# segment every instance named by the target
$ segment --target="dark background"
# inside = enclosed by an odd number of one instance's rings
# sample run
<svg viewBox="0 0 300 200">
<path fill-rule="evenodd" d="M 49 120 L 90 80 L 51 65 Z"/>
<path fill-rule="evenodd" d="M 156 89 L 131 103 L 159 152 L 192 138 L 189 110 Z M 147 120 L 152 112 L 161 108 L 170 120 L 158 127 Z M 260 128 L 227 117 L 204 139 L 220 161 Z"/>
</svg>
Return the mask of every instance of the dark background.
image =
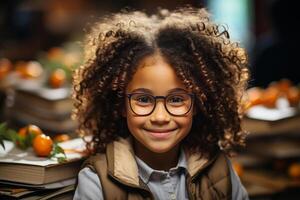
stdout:
<svg viewBox="0 0 300 200">
<path fill-rule="evenodd" d="M 35 59 L 39 51 L 45 51 L 54 46 L 58 46 L 67 41 L 79 41 L 82 37 L 84 28 L 87 23 L 96 20 L 103 15 L 109 12 L 116 12 L 127 7 L 133 9 L 141 9 L 149 13 L 154 12 L 157 7 L 172 9 L 188 4 L 197 7 L 207 6 L 210 0 L 117 0 L 102 0 L 100 1 L 94 0 L 3 0 L 0 3 L 0 58 L 7 58 L 13 61 Z M 266 86 L 271 82 L 286 78 L 290 79 L 294 84 L 298 84 L 300 77 L 298 70 L 299 29 L 297 20 L 298 8 L 295 1 L 287 0 L 249 0 L 249 3 L 252 7 L 249 17 L 251 21 L 250 33 L 249 34 L 253 36 L 247 49 L 250 56 L 252 78 L 251 76 L 250 86 Z"/>
</svg>

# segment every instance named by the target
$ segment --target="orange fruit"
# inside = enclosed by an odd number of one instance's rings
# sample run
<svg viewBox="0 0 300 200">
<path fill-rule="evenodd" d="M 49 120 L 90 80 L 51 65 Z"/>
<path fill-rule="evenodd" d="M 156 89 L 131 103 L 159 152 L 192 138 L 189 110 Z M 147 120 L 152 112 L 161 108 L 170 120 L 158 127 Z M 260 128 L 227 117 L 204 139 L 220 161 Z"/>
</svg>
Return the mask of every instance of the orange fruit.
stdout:
<svg viewBox="0 0 300 200">
<path fill-rule="evenodd" d="M 299 179 L 300 177 L 300 163 L 294 163 L 290 165 L 288 169 L 288 175 L 292 178 Z"/>
<path fill-rule="evenodd" d="M 248 99 L 250 106 L 249 104 L 250 108 L 252 106 L 261 104 L 262 102 L 263 89 L 262 89 L 258 87 L 254 87 L 252 88 L 251 88 L 247 90 Z"/>
<path fill-rule="evenodd" d="M 18 133 L 20 136 L 24 136 L 25 138 L 28 134 L 32 134 L 35 135 L 35 136 L 43 133 L 41 129 L 38 126 L 31 124 L 28 125 L 19 129 Z"/>
<path fill-rule="evenodd" d="M 56 136 L 55 136 L 53 140 L 56 142 L 62 142 L 70 140 L 70 136 L 67 134 L 60 134 Z"/>
<path fill-rule="evenodd" d="M 0 59 L 0 80 L 4 78 L 12 69 L 12 65 L 10 61 L 7 59 L 4 58 Z"/>
<path fill-rule="evenodd" d="M 300 98 L 300 93 L 297 87 L 290 87 L 287 91 L 286 96 L 289 102 L 290 106 L 297 106 L 299 104 Z"/>
<path fill-rule="evenodd" d="M 276 107 L 276 102 L 280 95 L 280 92 L 277 87 L 271 86 L 267 88 L 264 92 L 262 96 L 262 104 L 267 107 L 272 108 Z"/>
<path fill-rule="evenodd" d="M 26 76 L 26 69 L 27 63 L 24 61 L 18 61 L 17 63 L 16 61 L 15 67 L 15 71 L 23 78 L 27 77 Z"/>
<path fill-rule="evenodd" d="M 286 94 L 288 91 L 291 86 L 292 88 L 292 84 L 293 85 L 291 81 L 287 79 L 281 79 L 277 84 L 277 86 L 276 86 L 281 93 Z"/>
<path fill-rule="evenodd" d="M 64 85 L 66 81 L 66 74 L 64 70 L 62 69 L 57 69 L 55 70 L 50 74 L 49 81 L 50 86 L 54 88 L 58 88 Z"/>
<path fill-rule="evenodd" d="M 34 151 L 37 156 L 45 157 L 49 156 L 51 152 L 53 147 L 53 143 L 52 139 L 44 134 L 40 134 L 35 137 L 33 141 L 33 147 Z"/>
<path fill-rule="evenodd" d="M 19 129 L 18 131 L 18 135 L 19 137 L 16 142 L 17 146 L 23 149 L 25 149 L 30 146 L 32 145 L 32 141 L 36 136 L 41 134 L 43 133 L 41 129 L 38 126 L 30 124 L 26 126 Z"/>
<path fill-rule="evenodd" d="M 22 127 L 24 128 L 20 128 L 18 132 L 18 135 L 25 138 L 27 134 L 27 127 Z"/>
<path fill-rule="evenodd" d="M 240 163 L 234 162 L 232 164 L 233 168 L 239 177 L 241 177 L 244 171 L 243 167 Z"/>
<path fill-rule="evenodd" d="M 39 77 L 42 73 L 43 71 L 43 69 L 40 63 L 36 61 L 25 62 L 23 61 L 19 61 L 16 65 L 16 70 L 20 75 L 21 77 L 26 79 L 35 78 Z"/>
<path fill-rule="evenodd" d="M 47 58 L 50 60 L 54 60 L 56 61 L 61 60 L 64 54 L 64 53 L 63 49 L 62 49 L 58 47 L 54 47 L 50 49 L 49 49 L 47 53 Z"/>
</svg>

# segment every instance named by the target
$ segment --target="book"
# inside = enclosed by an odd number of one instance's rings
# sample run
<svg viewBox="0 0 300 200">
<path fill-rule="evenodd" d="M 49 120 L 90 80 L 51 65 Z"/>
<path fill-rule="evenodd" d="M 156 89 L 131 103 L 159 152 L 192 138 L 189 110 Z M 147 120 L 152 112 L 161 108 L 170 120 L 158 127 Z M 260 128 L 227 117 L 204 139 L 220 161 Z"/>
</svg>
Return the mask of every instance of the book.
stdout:
<svg viewBox="0 0 300 200">
<path fill-rule="evenodd" d="M 264 106 L 260 105 L 254 106 L 249 109 L 246 114 L 242 122 L 242 127 L 254 135 L 265 135 L 286 133 L 293 132 L 300 130 L 300 116 L 299 109 L 295 107 L 290 107 L 286 99 L 280 99 L 280 102 L 278 99 L 277 107 L 273 108 L 268 108 Z"/>
<path fill-rule="evenodd" d="M 75 184 L 70 185 L 59 188 L 53 189 L 42 189 L 28 188 L 8 187 L 5 185 L 0 185 L 0 199 L 5 199 L 16 200 L 20 199 L 25 200 L 38 200 L 36 199 L 43 200 L 53 199 L 57 200 L 61 199 L 62 200 L 72 199 L 73 198 L 73 194 L 75 190 Z"/>
<path fill-rule="evenodd" d="M 41 85 L 34 82 L 26 81 L 22 84 L 17 85 L 15 91 L 13 104 L 7 110 L 7 117 L 14 123 L 18 126 L 22 126 L 26 124 L 34 124 L 38 126 L 44 130 L 51 132 L 72 132 L 76 129 L 77 125 L 75 121 L 71 119 L 71 114 L 73 107 L 73 101 L 70 96 L 70 91 L 71 89 L 67 87 L 54 89 L 45 87 Z"/>
<path fill-rule="evenodd" d="M 250 132 L 252 134 L 248 135 L 251 137 L 260 135 L 261 136 L 273 135 L 285 133 L 293 133 L 299 132 L 300 128 L 300 116 L 296 114 L 296 116 L 285 118 L 284 119 L 269 121 L 271 120 L 264 120 L 249 118 L 245 117 L 242 121 L 242 126 L 245 130 Z"/>
<path fill-rule="evenodd" d="M 280 140 L 276 139 L 265 140 L 261 141 L 256 141 L 255 143 L 251 143 L 247 145 L 247 151 L 258 157 L 262 157 L 266 159 L 273 160 L 291 160 L 296 159 L 300 157 L 300 150 L 299 145 L 300 147 L 300 141 L 298 141 L 294 139 L 290 139 L 286 138 L 286 139 L 281 138 Z"/>
<path fill-rule="evenodd" d="M 43 184 L 52 183 L 76 177 L 80 169 L 82 163 L 84 159 L 84 154 L 80 153 L 84 151 L 85 147 L 85 143 L 82 138 L 79 138 L 60 143 L 60 146 L 65 149 L 71 149 L 75 151 L 66 153 L 67 161 L 60 164 L 56 159 L 52 159 L 41 157 L 37 157 L 34 153 L 32 147 L 25 151 L 19 149 L 10 141 L 4 141 L 5 149 L 0 148 L 0 180 L 17 182 L 35 185 L 39 185 Z"/>
<path fill-rule="evenodd" d="M 57 120 L 61 119 L 70 118 L 72 110 L 72 108 L 71 107 L 66 109 L 50 109 L 46 107 L 48 106 L 40 106 L 30 103 L 32 104 L 28 104 L 28 100 L 26 98 L 25 100 L 22 98 L 16 98 L 14 102 L 12 109 L 11 107 L 11 112 L 24 112 L 34 116 L 50 120 Z M 71 105 L 72 105 L 72 103 L 68 104 Z"/>
<path fill-rule="evenodd" d="M 19 85 L 15 91 L 15 95 L 14 99 L 15 99 L 14 105 L 20 104 L 20 106 L 23 106 L 37 110 L 39 112 L 49 112 L 46 114 L 53 113 L 66 114 L 70 113 L 73 108 L 73 101 L 70 96 L 71 89 L 66 87 L 54 89 L 50 88 L 40 87 L 35 87 L 31 85 L 23 84 L 25 85 Z"/>
<path fill-rule="evenodd" d="M 261 105 L 257 105 L 252 107 L 247 111 L 246 115 L 248 118 L 260 120 L 269 121 L 276 121 L 293 117 L 298 114 L 298 110 L 299 111 L 297 107 L 291 107 L 286 99 L 285 99 L 282 98 L 277 101 L 277 107 L 273 108 L 269 108 Z"/>
<path fill-rule="evenodd" d="M 22 112 L 22 110 L 19 110 L 14 112 L 10 112 L 9 117 L 12 120 L 22 125 L 30 124 L 34 124 L 40 127 L 41 129 L 46 130 L 50 132 L 71 132 L 75 130 L 77 126 L 77 125 L 76 121 L 72 120 L 71 117 L 65 118 L 66 119 L 52 120 L 46 119 L 39 117 L 36 116 L 26 112 Z"/>
<path fill-rule="evenodd" d="M 286 189 L 291 188 L 295 188 L 295 189 L 300 187 L 300 180 L 298 179 L 292 179 L 285 174 L 283 173 L 274 172 L 274 171 L 267 169 L 252 169 L 250 170 L 245 170 L 241 178 L 241 180 L 251 199 L 253 199 L 251 197 L 256 200 L 255 196 L 260 197 L 257 199 L 259 199 L 263 196 L 269 195 L 273 195 L 280 192 L 284 191 Z M 288 197 L 287 197 L 287 199 L 292 199 Z M 299 199 L 297 198 L 291 198 L 294 199 Z"/>
<path fill-rule="evenodd" d="M 8 181 L 0 180 L 0 185 L 4 185 L 8 187 L 17 188 L 22 188 L 39 189 L 56 189 L 71 185 L 75 184 L 76 182 L 76 177 L 68 179 L 51 183 L 41 184 L 35 185 L 33 184 L 23 183 Z M 0 191 L 1 191 L 2 188 L 0 186 Z"/>
<path fill-rule="evenodd" d="M 49 194 L 44 195 L 40 200 L 47 200 L 51 199 L 60 200 L 71 200 L 73 199 L 73 195 L 75 191 L 75 185 L 69 185 L 71 186 L 67 186 L 63 188 L 57 190 Z M 23 199 L 26 200 L 31 200 L 29 199 Z M 32 197 L 31 199 L 33 199 Z"/>
<path fill-rule="evenodd" d="M 7 199 L 19 199 L 24 196 L 27 195 L 35 193 L 36 191 L 35 189 L 31 189 L 25 188 L 14 187 L 8 186 L 4 184 L 0 184 L 0 199 L 6 198 Z"/>
</svg>

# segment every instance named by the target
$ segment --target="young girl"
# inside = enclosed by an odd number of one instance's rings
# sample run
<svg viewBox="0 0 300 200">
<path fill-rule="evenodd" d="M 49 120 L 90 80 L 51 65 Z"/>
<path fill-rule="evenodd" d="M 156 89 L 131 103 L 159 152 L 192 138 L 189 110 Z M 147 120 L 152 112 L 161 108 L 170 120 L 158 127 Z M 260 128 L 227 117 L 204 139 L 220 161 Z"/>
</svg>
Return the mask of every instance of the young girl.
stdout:
<svg viewBox="0 0 300 200">
<path fill-rule="evenodd" d="M 204 9 L 183 8 L 173 12 L 162 10 L 156 15 L 148 16 L 141 12 L 131 12 L 115 14 L 107 17 L 93 27 L 87 37 L 85 51 L 85 64 L 76 71 L 74 79 L 75 115 L 79 121 L 79 134 L 92 135 L 92 141 L 87 144 L 93 153 L 79 174 L 74 199 L 220 199 L 248 199 L 247 194 L 226 156 L 234 147 L 244 144 L 245 134 L 241 129 L 240 123 L 241 117 L 240 101 L 248 76 L 246 57 L 243 50 L 230 40 L 226 29 L 213 23 Z"/>
</svg>

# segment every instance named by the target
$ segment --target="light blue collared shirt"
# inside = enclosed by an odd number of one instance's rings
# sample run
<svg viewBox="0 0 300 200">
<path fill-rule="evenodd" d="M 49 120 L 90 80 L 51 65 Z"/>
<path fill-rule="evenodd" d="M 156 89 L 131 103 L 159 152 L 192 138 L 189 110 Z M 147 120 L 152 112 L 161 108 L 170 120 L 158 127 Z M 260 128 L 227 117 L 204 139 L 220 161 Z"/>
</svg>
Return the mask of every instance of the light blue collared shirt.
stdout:
<svg viewBox="0 0 300 200">
<path fill-rule="evenodd" d="M 186 187 L 186 183 L 187 163 L 185 155 L 182 149 L 181 151 L 178 163 L 176 167 L 169 170 L 169 172 L 163 171 L 155 170 L 151 168 L 145 163 L 143 161 L 136 157 L 137 162 L 139 171 L 139 175 L 143 182 L 148 186 L 154 197 L 156 199 L 164 200 L 169 199 L 188 199 Z M 79 172 L 78 179 L 78 184 L 74 196 L 74 200 L 103 200 L 102 186 L 98 177 L 90 168 L 86 167 Z M 231 163 L 228 159 L 232 186 L 232 200 L 249 200 L 248 195 L 245 189 L 241 183 L 239 178 L 236 174 L 232 167 Z"/>
<path fill-rule="evenodd" d="M 148 166 L 148 165 L 136 156 L 136 160 L 138 165 L 139 175 L 142 181 L 147 185 L 155 199 L 176 200 L 174 199 L 184 200 L 188 199 L 186 188 L 186 178 L 187 166 L 185 154 L 181 149 L 177 167 L 172 168 L 168 171 L 159 170 L 155 170 Z"/>
</svg>

